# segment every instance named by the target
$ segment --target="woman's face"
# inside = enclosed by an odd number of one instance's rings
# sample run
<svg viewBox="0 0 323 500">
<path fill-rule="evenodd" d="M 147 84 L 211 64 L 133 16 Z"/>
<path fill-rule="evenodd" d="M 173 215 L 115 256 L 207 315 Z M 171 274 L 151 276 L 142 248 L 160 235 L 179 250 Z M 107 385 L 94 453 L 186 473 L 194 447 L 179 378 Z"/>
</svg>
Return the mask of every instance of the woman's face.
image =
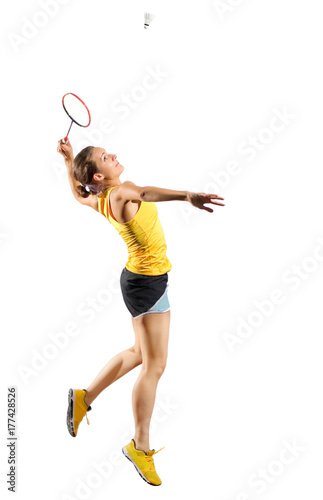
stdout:
<svg viewBox="0 0 323 500">
<path fill-rule="evenodd" d="M 100 173 L 94 174 L 93 179 L 99 182 L 105 178 L 110 180 L 118 177 L 123 172 L 124 168 L 117 160 L 117 155 L 112 154 L 108 154 L 103 148 L 95 147 L 93 150 L 92 156 L 96 163 Z"/>
</svg>

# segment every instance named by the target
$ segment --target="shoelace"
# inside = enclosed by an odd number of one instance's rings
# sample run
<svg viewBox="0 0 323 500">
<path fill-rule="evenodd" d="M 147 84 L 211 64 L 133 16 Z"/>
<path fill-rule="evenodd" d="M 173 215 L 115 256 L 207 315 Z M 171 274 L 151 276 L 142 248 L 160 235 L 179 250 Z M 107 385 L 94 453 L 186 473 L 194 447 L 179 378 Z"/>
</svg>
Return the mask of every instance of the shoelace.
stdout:
<svg viewBox="0 0 323 500">
<path fill-rule="evenodd" d="M 165 448 L 166 447 L 164 447 L 157 451 L 155 451 L 150 455 L 146 455 L 145 453 L 145 458 L 149 466 L 151 466 L 151 464 L 154 468 L 153 455 L 157 454 L 157 453 Z M 154 470 L 152 469 L 150 468 L 150 470 Z"/>
<path fill-rule="evenodd" d="M 87 424 L 90 425 L 90 423 L 88 419 L 87 413 L 86 411 L 85 415 L 87 420 Z M 90 404 L 87 408 L 87 411 L 91 410 L 92 409 Z M 83 400 L 85 405 L 87 406 L 84 399 L 85 399 L 85 394 Z M 84 389 L 83 390 L 86 394 L 86 390 Z"/>
</svg>

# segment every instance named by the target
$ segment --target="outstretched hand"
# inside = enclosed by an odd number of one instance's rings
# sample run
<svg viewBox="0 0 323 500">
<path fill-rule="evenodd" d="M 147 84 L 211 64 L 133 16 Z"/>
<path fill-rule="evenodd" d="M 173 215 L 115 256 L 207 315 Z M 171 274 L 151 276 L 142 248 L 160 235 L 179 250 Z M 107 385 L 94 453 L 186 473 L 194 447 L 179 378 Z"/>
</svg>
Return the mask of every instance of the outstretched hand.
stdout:
<svg viewBox="0 0 323 500">
<path fill-rule="evenodd" d="M 213 212 L 213 209 L 204 206 L 205 203 L 209 203 L 221 206 L 225 206 L 224 204 L 216 201 L 211 201 L 214 200 L 224 200 L 224 198 L 220 197 L 219 196 L 215 194 L 197 193 L 189 193 L 188 196 L 188 201 L 194 206 L 200 209 L 203 209 L 209 212 Z"/>
<path fill-rule="evenodd" d="M 73 158 L 74 160 L 73 149 L 68 139 L 67 143 L 64 143 L 63 140 L 59 140 L 58 143 L 57 150 L 63 157 L 65 161 L 65 162 L 73 164 Z"/>
</svg>

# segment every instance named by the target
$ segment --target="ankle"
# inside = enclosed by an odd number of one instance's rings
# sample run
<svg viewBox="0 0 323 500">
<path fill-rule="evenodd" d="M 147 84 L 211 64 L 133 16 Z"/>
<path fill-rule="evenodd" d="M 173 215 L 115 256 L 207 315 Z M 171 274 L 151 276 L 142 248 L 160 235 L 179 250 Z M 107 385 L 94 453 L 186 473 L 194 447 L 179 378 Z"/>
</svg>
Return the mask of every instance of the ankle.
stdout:
<svg viewBox="0 0 323 500">
<path fill-rule="evenodd" d="M 149 443 L 143 441 L 137 440 L 135 437 L 134 439 L 134 445 L 136 450 L 140 451 L 144 451 L 146 454 L 149 449 Z"/>
<path fill-rule="evenodd" d="M 87 393 L 89 392 L 87 390 L 84 398 L 84 400 L 85 404 L 89 407 L 92 403 L 95 398 L 92 397 L 91 394 Z"/>
</svg>

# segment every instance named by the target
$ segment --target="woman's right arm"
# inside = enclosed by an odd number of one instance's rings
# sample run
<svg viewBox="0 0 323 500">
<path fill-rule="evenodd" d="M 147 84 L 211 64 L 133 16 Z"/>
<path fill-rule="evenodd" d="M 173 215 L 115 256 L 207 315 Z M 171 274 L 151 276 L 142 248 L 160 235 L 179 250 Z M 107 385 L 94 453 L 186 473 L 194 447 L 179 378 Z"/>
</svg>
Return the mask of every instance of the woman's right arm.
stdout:
<svg viewBox="0 0 323 500">
<path fill-rule="evenodd" d="M 214 201 L 210 201 L 213 199 L 220 200 L 224 200 L 224 199 L 215 194 L 195 193 L 188 191 L 178 191 L 162 188 L 150 186 L 140 187 L 129 181 L 127 181 L 120 185 L 116 194 L 117 198 L 125 202 L 130 201 L 160 202 L 163 201 L 188 201 L 195 207 L 206 210 L 209 212 L 213 212 L 212 208 L 204 207 L 204 203 L 211 203 L 217 205 L 224 206 L 224 204 Z"/>
<path fill-rule="evenodd" d="M 91 195 L 87 198 L 83 198 L 78 192 L 76 188 L 80 183 L 74 178 L 73 171 L 73 162 L 74 158 L 72 146 L 68 140 L 65 144 L 61 139 L 58 143 L 57 150 L 63 157 L 65 162 L 68 178 L 72 193 L 77 201 L 84 205 L 90 206 L 98 212 L 98 205 L 97 198 Z"/>
</svg>

